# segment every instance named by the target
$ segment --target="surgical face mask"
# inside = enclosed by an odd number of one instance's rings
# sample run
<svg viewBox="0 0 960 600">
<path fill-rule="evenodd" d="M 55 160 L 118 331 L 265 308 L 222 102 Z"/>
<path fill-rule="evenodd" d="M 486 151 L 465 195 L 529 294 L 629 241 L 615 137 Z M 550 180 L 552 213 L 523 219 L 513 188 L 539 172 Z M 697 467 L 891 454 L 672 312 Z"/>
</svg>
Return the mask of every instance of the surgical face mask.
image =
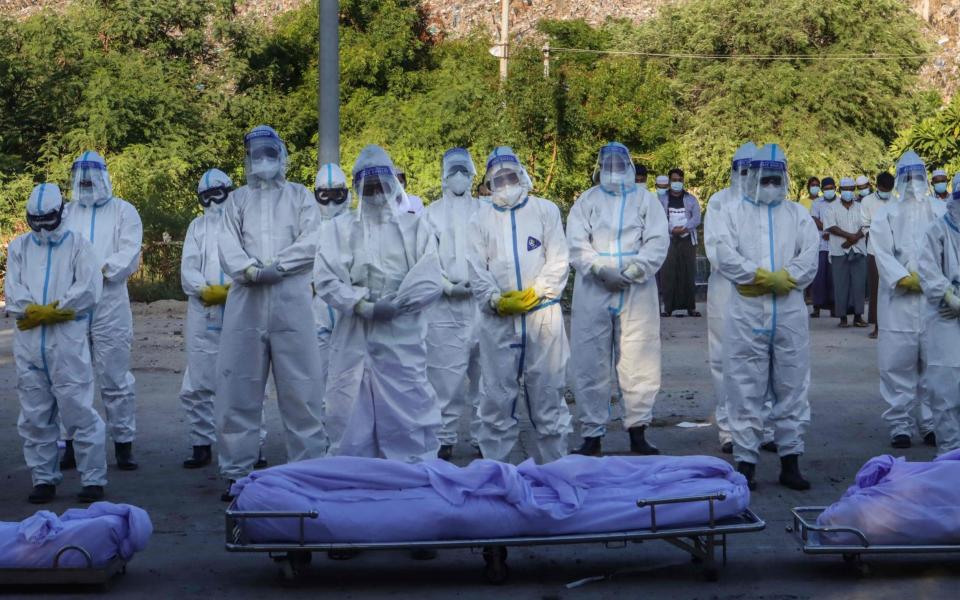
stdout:
<svg viewBox="0 0 960 600">
<path fill-rule="evenodd" d="M 908 181 L 905 188 L 905 197 L 908 199 L 921 199 L 927 195 L 928 188 L 927 187 L 926 182 L 919 178 Z"/>
<path fill-rule="evenodd" d="M 841 190 L 841 199 L 846 202 L 850 202 L 854 200 L 854 192 L 851 190 Z"/>
<path fill-rule="evenodd" d="M 662 196 L 666 195 L 668 190 L 665 188 L 656 187 L 656 191 L 658 195 L 658 196 Z"/>
<path fill-rule="evenodd" d="M 836 197 L 836 191 L 832 189 L 828 190 L 824 190 L 823 192 L 823 196 L 825 200 L 829 201 L 833 201 Z"/>
<path fill-rule="evenodd" d="M 272 179 L 276 177 L 280 169 L 280 163 L 279 159 L 263 157 L 252 161 L 251 166 L 251 173 L 261 179 Z"/>
<path fill-rule="evenodd" d="M 683 191 L 684 187 L 684 182 L 680 181 L 672 181 L 670 184 L 670 189 L 675 192 L 678 192 Z"/>
<path fill-rule="evenodd" d="M 891 195 L 891 191 L 883 191 L 877 190 L 876 194 L 878 198 L 885 201 L 890 199 Z"/>
<path fill-rule="evenodd" d="M 457 196 L 463 196 L 468 190 L 472 181 L 468 174 L 464 173 L 458 171 L 447 177 L 446 181 L 447 187 L 451 193 Z"/>
<path fill-rule="evenodd" d="M 775 204 L 782 201 L 785 196 L 785 191 L 782 185 L 772 185 L 768 186 L 761 186 L 758 191 L 757 202 L 764 205 Z"/>
<path fill-rule="evenodd" d="M 869 188 L 866 188 L 858 190 L 858 192 L 861 198 L 868 197 L 866 196 L 870 195 L 871 191 Z"/>
<path fill-rule="evenodd" d="M 939 194 L 946 194 L 948 185 L 946 182 L 936 182 L 933 186 L 935 192 Z"/>
<path fill-rule="evenodd" d="M 493 192 L 492 197 L 492 201 L 497 205 L 502 207 L 511 208 L 515 206 L 521 199 L 524 193 L 524 189 L 519 185 L 508 185 Z"/>
<path fill-rule="evenodd" d="M 809 186 L 808 190 L 810 197 L 817 197 L 821 194 L 820 193 L 821 190 L 819 186 Z"/>
<path fill-rule="evenodd" d="M 94 204 L 97 200 L 95 191 L 96 187 L 93 181 L 89 179 L 82 179 L 78 181 L 77 187 L 79 195 L 76 199 L 81 205 L 88 206 Z"/>
</svg>

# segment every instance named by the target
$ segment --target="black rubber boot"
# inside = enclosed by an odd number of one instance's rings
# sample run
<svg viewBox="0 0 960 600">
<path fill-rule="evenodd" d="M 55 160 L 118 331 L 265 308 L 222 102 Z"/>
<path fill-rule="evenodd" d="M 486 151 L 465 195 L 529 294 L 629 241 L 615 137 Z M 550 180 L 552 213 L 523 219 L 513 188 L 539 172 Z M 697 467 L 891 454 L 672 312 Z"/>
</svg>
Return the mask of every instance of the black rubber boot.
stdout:
<svg viewBox="0 0 960 600">
<path fill-rule="evenodd" d="M 724 442 L 721 446 L 721 452 L 725 454 L 732 454 L 733 452 L 733 443 L 729 441 L 728 442 Z"/>
<path fill-rule="evenodd" d="M 572 454 L 598 457 L 602 456 L 602 436 L 596 436 L 594 437 L 584 437 L 582 444 L 579 448 L 573 450 Z"/>
<path fill-rule="evenodd" d="M 903 434 L 894 436 L 891 442 L 891 447 L 898 449 L 905 449 L 910 448 L 912 444 L 910 436 Z"/>
<path fill-rule="evenodd" d="M 777 453 L 778 449 L 777 444 L 773 441 L 769 441 L 761 444 L 759 449 L 772 453 Z"/>
<path fill-rule="evenodd" d="M 197 469 L 211 464 L 212 460 L 212 450 L 210 445 L 203 445 L 199 446 L 193 446 L 193 452 L 191 457 L 183 461 L 183 467 L 187 469 Z"/>
<path fill-rule="evenodd" d="M 80 492 L 78 493 L 77 498 L 79 502 L 87 504 L 104 500 L 105 494 L 103 486 L 83 486 Z"/>
<path fill-rule="evenodd" d="M 77 465 L 72 440 L 65 440 L 65 448 L 60 461 L 60 467 L 61 471 L 74 470 Z"/>
<path fill-rule="evenodd" d="M 737 465 L 737 471 L 746 478 L 749 490 L 753 491 L 756 489 L 757 485 L 755 477 L 756 467 L 755 463 L 739 462 Z"/>
<path fill-rule="evenodd" d="M 437 456 L 439 459 L 450 462 L 452 459 L 454 447 L 453 445 L 441 445 L 438 451 Z"/>
<path fill-rule="evenodd" d="M 937 445 L 936 437 L 935 432 L 928 432 L 923 438 L 923 443 L 928 446 L 932 447 L 936 447 Z"/>
<path fill-rule="evenodd" d="M 118 469 L 128 471 L 136 470 L 138 467 L 138 463 L 134 460 L 132 452 L 132 442 L 117 442 L 115 445 L 115 452 Z"/>
<path fill-rule="evenodd" d="M 629 427 L 630 446 L 631 452 L 635 454 L 646 455 L 659 455 L 660 451 L 655 447 L 646 441 L 645 434 L 646 426 Z"/>
<path fill-rule="evenodd" d="M 235 499 L 231 492 L 231 489 L 236 480 L 228 480 L 227 486 L 225 491 L 221 495 L 220 499 L 224 502 L 231 502 Z"/>
<path fill-rule="evenodd" d="M 810 489 L 810 482 L 804 479 L 800 472 L 798 463 L 799 455 L 795 454 L 781 457 L 781 470 L 779 478 L 780 484 L 793 490 L 802 491 Z"/>
<path fill-rule="evenodd" d="M 45 504 L 50 502 L 56 497 L 56 486 L 49 484 L 39 484 L 34 487 L 32 492 L 28 497 L 28 502 L 32 504 Z"/>
<path fill-rule="evenodd" d="M 258 455 L 258 458 L 254 466 L 254 468 L 258 470 L 267 468 L 269 465 L 268 461 L 264 458 L 261 451 Z"/>
</svg>

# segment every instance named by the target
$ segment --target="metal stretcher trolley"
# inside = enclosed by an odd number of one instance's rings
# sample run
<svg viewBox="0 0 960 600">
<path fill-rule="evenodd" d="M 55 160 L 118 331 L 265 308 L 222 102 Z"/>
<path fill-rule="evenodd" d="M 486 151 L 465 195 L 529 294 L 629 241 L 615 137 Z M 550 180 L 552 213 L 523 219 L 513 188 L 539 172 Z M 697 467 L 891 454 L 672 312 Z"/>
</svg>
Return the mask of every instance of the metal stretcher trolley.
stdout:
<svg viewBox="0 0 960 600">
<path fill-rule="evenodd" d="M 625 547 L 629 543 L 640 543 L 651 540 L 662 540 L 689 553 L 695 562 L 701 564 L 704 575 L 708 581 L 715 581 L 719 578 L 716 550 L 722 551 L 722 565 L 727 563 L 727 535 L 760 531 L 765 528 L 765 522 L 748 509 L 736 517 L 714 520 L 714 502 L 725 500 L 726 496 L 722 494 L 638 501 L 637 508 L 650 510 L 651 525 L 649 529 L 617 532 L 529 536 L 481 539 L 443 540 L 379 543 L 315 543 L 304 539 L 305 520 L 318 518 L 317 512 L 281 512 L 265 511 L 247 512 L 236 510 L 233 504 L 226 512 L 226 550 L 230 552 L 253 552 L 268 553 L 279 565 L 281 577 L 288 581 L 295 580 L 309 563 L 313 552 L 348 552 L 390 550 L 439 550 L 468 548 L 481 551 L 485 562 L 484 577 L 489 583 L 502 584 L 508 579 L 507 548 L 512 547 L 582 544 L 602 544 L 609 548 Z M 245 534 L 245 522 L 254 519 L 272 519 L 286 518 L 299 520 L 299 540 L 276 543 L 258 543 L 250 541 Z M 680 527 L 662 527 L 657 524 L 656 510 L 658 506 L 693 502 L 708 502 L 710 518 L 706 524 Z"/>
<path fill-rule="evenodd" d="M 126 561 L 119 555 L 103 566 L 95 567 L 90 553 L 82 547 L 75 545 L 68 545 L 60 549 L 56 554 L 50 568 L 0 568 L 0 586 L 97 586 L 106 591 L 113 578 L 126 573 Z M 61 567 L 59 563 L 64 555 L 71 552 L 80 553 L 86 560 L 86 567 Z"/>
<path fill-rule="evenodd" d="M 860 575 L 868 575 L 869 567 L 863 560 L 864 555 L 928 554 L 941 553 L 960 553 L 960 544 L 952 545 L 890 545 L 872 544 L 862 531 L 852 527 L 834 526 L 826 527 L 816 525 L 816 519 L 828 507 L 823 506 L 797 507 L 792 509 L 793 525 L 787 527 L 787 532 L 793 534 L 800 544 L 803 552 L 812 555 L 840 555 L 844 561 L 853 565 Z M 857 543 L 843 545 L 833 544 L 825 544 L 813 539 L 810 533 L 840 533 L 852 535 L 857 539 Z"/>
</svg>

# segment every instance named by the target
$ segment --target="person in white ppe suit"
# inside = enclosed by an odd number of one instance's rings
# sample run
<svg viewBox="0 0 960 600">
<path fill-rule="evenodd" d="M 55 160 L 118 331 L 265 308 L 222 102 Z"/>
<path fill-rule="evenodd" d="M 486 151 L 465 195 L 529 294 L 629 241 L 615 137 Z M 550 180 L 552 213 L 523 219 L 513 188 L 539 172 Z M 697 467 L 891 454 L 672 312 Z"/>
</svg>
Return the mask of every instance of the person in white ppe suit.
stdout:
<svg viewBox="0 0 960 600">
<path fill-rule="evenodd" d="M 613 389 L 611 374 L 614 365 L 624 408 L 624 426 L 629 432 L 631 451 L 642 455 L 659 454 L 659 450 L 646 440 L 645 432 L 652 420 L 652 411 L 661 381 L 661 351 L 659 305 L 655 276 L 665 259 L 669 245 L 666 216 L 657 198 L 635 184 L 635 169 L 627 148 L 618 142 L 600 148 L 595 174 L 599 184 L 586 191 L 578 198 L 569 212 L 566 232 L 571 263 L 576 271 L 573 299 L 571 344 L 575 352 L 572 364 L 574 389 L 584 443 L 575 453 L 596 456 L 602 455 L 601 439 L 605 435 Z"/>
<path fill-rule="evenodd" d="M 417 462 L 437 458 L 440 412 L 436 396 L 427 379 L 426 308 L 440 297 L 442 276 L 434 239 L 425 220 L 401 210 L 404 195 L 389 155 L 377 145 L 363 148 L 353 168 L 353 190 L 359 199 L 359 209 L 332 221 L 332 231 L 322 237 L 315 280 L 317 294 L 340 313 L 331 339 L 331 357 L 326 391 L 327 423 L 332 442 L 331 454 L 391 459 L 406 462 Z"/>
<path fill-rule="evenodd" d="M 429 380 L 437 395 L 441 412 L 442 426 L 438 435 L 440 443 L 439 458 L 450 460 L 458 440 L 458 428 L 462 414 L 469 407 L 472 412 L 479 394 L 479 344 L 477 336 L 478 309 L 473 293 L 467 259 L 468 231 L 470 221 L 481 203 L 469 193 L 477 170 L 468 151 L 463 148 L 452 148 L 445 153 L 441 162 L 441 179 L 442 197 L 428 206 L 424 215 L 436 238 L 439 258 L 443 272 L 443 297 L 429 309 L 427 336 L 428 362 L 427 371 Z"/>
<path fill-rule="evenodd" d="M 805 490 L 811 486 L 800 474 L 798 460 L 804 449 L 804 434 L 811 418 L 808 394 L 810 375 L 809 319 L 802 292 L 816 276 L 819 245 L 818 232 L 809 214 L 801 205 L 786 200 L 788 185 L 786 158 L 780 146 L 771 143 L 757 149 L 750 163 L 743 199 L 726 207 L 722 214 L 725 221 L 717 248 L 717 257 L 721 274 L 736 285 L 736 293 L 730 296 L 724 326 L 724 386 L 737 469 L 746 477 L 751 490 L 756 487 L 755 474 L 764 421 L 764 404 L 770 393 L 774 402 L 769 416 L 781 460 L 780 484 L 792 489 Z"/>
<path fill-rule="evenodd" d="M 918 272 L 921 251 L 924 245 L 926 232 L 932 223 L 944 215 L 947 206 L 930 195 L 925 165 L 915 152 L 908 150 L 897 163 L 895 189 L 897 197 L 881 207 L 873 217 L 870 228 L 870 243 L 876 258 L 879 274 L 878 310 L 883 316 L 879 328 L 878 364 L 880 372 L 880 395 L 891 407 L 882 414 L 890 433 L 893 448 L 908 448 L 912 445 L 911 434 L 918 429 L 925 444 L 935 446 L 936 442 L 929 402 L 929 394 L 924 378 L 924 368 L 920 345 L 924 322 L 927 317 L 926 302 Z"/>
<path fill-rule="evenodd" d="M 198 200 L 205 213 L 190 222 L 184 242 L 181 263 L 181 284 L 188 301 L 186 324 L 186 342 L 187 364 L 180 391 L 180 400 L 190 423 L 190 440 L 193 448 L 192 456 L 183 462 L 184 468 L 193 469 L 209 465 L 212 460 L 212 445 L 216 439 L 215 418 L 216 366 L 226 300 L 232 279 L 223 272 L 220 263 L 218 242 L 225 202 L 233 188 L 233 181 L 219 169 L 211 169 L 202 176 L 198 185 Z M 266 438 L 265 419 L 262 415 L 261 426 L 261 449 Z M 255 468 L 264 468 L 268 465 L 261 455 Z"/>
<path fill-rule="evenodd" d="M 737 149 L 732 160 L 730 186 L 717 192 L 709 199 L 704 222 L 704 242 L 706 254 L 711 267 L 707 290 L 708 346 L 709 361 L 716 401 L 715 418 L 718 428 L 722 453 L 733 454 L 733 445 L 728 416 L 723 378 L 723 359 L 724 355 L 723 336 L 726 308 L 734 288 L 733 283 L 724 276 L 719 268 L 717 246 L 725 236 L 723 210 L 742 201 L 749 172 L 749 165 L 756 150 L 754 142 L 747 142 Z M 776 453 L 772 427 L 765 426 L 762 449 Z M 768 398 L 764 405 L 764 423 L 768 423 L 767 416 L 773 401 Z"/>
<path fill-rule="evenodd" d="M 317 247 L 318 254 L 323 252 L 323 246 L 319 241 L 333 234 L 333 219 L 349 211 L 351 198 L 345 175 L 339 165 L 330 162 L 321 166 L 316 173 L 314 187 L 314 194 L 320 213 L 320 222 Z M 319 356 L 319 366 L 320 386 L 317 391 L 322 395 L 326 387 L 330 358 L 332 333 L 339 318 L 337 310 L 325 301 L 316 291 L 317 274 L 322 267 L 322 258 L 317 256 L 314 265 L 313 298 L 313 310 Z M 337 442 L 331 438 L 331 444 Z M 327 434 L 332 434 L 328 427 Z"/>
<path fill-rule="evenodd" d="M 9 244 L 4 285 L 6 312 L 17 319 L 13 350 L 17 374 L 17 389 L 20 406 L 18 430 L 23 440 L 23 453 L 32 476 L 33 490 L 28 499 L 32 503 L 40 504 L 52 501 L 62 477 L 59 464 L 57 416 L 73 440 L 82 486 L 78 498 L 82 503 L 103 499 L 106 482 L 105 425 L 94 407 L 94 377 L 87 335 L 90 314 L 101 296 L 103 285 L 101 263 L 88 241 L 70 231 L 63 221 L 64 205 L 59 188 L 54 184 L 40 184 L 33 189 L 27 204 L 27 221 L 32 231 L 18 237 Z"/>
<path fill-rule="evenodd" d="M 507 462 L 518 440 L 520 403 L 525 402 L 527 415 L 536 434 L 537 459 L 545 464 L 567 454 L 566 437 L 570 430 L 571 416 L 563 397 L 569 348 L 559 301 L 566 284 L 569 270 L 569 255 L 559 210 L 553 202 L 531 195 L 532 182 L 514 152 L 509 147 L 498 147 L 488 157 L 484 181 L 491 194 L 491 203 L 482 203 L 470 224 L 469 264 L 474 295 L 481 309 L 479 328 L 481 376 L 479 449 L 484 458 Z"/>
<path fill-rule="evenodd" d="M 927 230 L 917 267 L 923 293 L 927 300 L 924 328 L 921 344 L 926 370 L 925 374 L 937 443 L 937 452 L 940 456 L 960 447 L 960 351 L 960 287 L 960 173 L 953 178 L 953 192 L 947 202 L 947 212 L 943 217 L 934 221 Z"/>
<path fill-rule="evenodd" d="M 960 448 L 960 346 L 960 246 L 960 174 L 953 177 L 953 192 L 947 202 L 947 213 L 941 218 L 935 220 L 927 230 L 918 265 L 918 275 L 927 301 L 922 347 L 926 365 L 925 373 L 939 456 Z"/>
<path fill-rule="evenodd" d="M 327 438 L 322 420 L 318 350 L 313 319 L 303 317 L 312 314 L 311 279 L 316 251 L 316 230 L 320 216 L 314 197 L 306 187 L 286 180 L 287 153 L 285 144 L 271 127 L 258 126 L 245 136 L 247 184 L 229 195 L 219 236 L 220 268 L 233 280 L 226 303 L 217 368 L 217 424 L 220 474 L 231 483 L 251 473 L 259 456 L 258 440 L 268 371 L 272 369 L 285 437 L 286 457 L 289 462 L 324 456 L 327 448 Z M 233 499 L 229 485 L 222 498 L 225 502 Z"/>
<path fill-rule="evenodd" d="M 72 201 L 66 207 L 64 218 L 69 229 L 92 244 L 104 278 L 102 296 L 91 316 L 89 334 L 95 372 L 105 410 L 108 432 L 114 443 L 117 467 L 122 470 L 134 470 L 139 467 L 133 456 L 133 443 L 136 433 L 136 412 L 135 379 L 130 370 L 130 355 L 133 332 L 133 324 L 126 280 L 139 268 L 143 229 L 139 214 L 132 204 L 113 196 L 112 183 L 104 160 L 98 153 L 89 151 L 84 153 L 72 164 Z M 65 439 L 67 446 L 61 464 L 61 468 L 73 468 L 76 464 L 71 440 L 68 435 Z"/>
</svg>

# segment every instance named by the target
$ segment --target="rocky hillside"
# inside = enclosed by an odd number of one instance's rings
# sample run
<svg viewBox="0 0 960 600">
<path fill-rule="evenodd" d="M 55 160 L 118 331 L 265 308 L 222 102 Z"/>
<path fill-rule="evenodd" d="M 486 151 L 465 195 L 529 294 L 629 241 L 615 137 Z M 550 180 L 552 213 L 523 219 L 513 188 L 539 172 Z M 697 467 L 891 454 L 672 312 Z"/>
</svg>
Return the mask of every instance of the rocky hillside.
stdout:
<svg viewBox="0 0 960 600">
<path fill-rule="evenodd" d="M 511 30 L 520 39 L 530 34 L 540 18 L 583 18 L 594 24 L 603 22 L 608 16 L 625 17 L 638 22 L 651 17 L 663 5 L 684 0 L 512 0 L 511 13 Z M 924 82 L 940 89 L 951 96 L 960 86 L 960 0 L 904 0 L 927 24 L 929 37 L 937 43 L 938 56 L 924 68 Z M 500 15 L 500 0 L 423 0 L 429 12 L 433 27 L 449 36 L 456 36 L 479 30 L 497 39 Z M 310 0 L 239 0 L 238 5 L 239 12 L 266 18 L 301 5 Z M 71 0 L 0 0 L 0 13 L 20 18 L 27 16 L 45 7 L 57 8 L 66 4 Z"/>
</svg>

